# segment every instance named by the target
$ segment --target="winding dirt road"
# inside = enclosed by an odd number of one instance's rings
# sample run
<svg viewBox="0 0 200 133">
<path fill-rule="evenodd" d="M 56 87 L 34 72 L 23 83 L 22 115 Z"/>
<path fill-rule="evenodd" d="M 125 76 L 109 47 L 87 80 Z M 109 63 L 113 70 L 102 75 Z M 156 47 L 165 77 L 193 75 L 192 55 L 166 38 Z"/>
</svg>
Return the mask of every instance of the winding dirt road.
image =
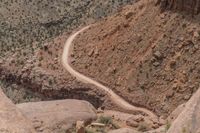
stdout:
<svg viewBox="0 0 200 133">
<path fill-rule="evenodd" d="M 136 107 L 130 104 L 119 96 L 117 94 L 107 87 L 96 81 L 84 75 L 73 69 L 70 65 L 70 52 L 72 49 L 73 41 L 76 37 L 78 35 L 87 29 L 91 27 L 92 26 L 89 26 L 85 27 L 73 34 L 68 38 L 65 44 L 62 57 L 62 63 L 64 67 L 70 74 L 74 76 L 79 80 L 85 83 L 87 83 L 92 84 L 96 86 L 103 91 L 105 91 L 111 99 L 115 104 L 123 109 L 130 111 L 138 111 L 142 112 L 146 114 L 153 120 L 158 120 L 158 117 L 152 112 L 144 108 Z"/>
</svg>

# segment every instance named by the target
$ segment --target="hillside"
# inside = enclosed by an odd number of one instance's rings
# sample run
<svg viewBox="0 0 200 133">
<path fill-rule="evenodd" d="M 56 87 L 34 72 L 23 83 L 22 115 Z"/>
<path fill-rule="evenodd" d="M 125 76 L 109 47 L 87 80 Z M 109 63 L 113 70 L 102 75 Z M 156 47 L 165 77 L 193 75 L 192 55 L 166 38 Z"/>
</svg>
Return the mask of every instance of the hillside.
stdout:
<svg viewBox="0 0 200 133">
<path fill-rule="evenodd" d="M 199 74 L 199 45 L 199 30 L 198 16 L 193 17 L 189 14 L 181 14 L 169 11 L 161 12 L 159 6 L 155 6 L 155 1 L 146 1 L 142 0 L 136 4 L 130 6 L 126 6 L 122 11 L 115 15 L 107 18 L 93 25 L 91 29 L 82 34 L 74 43 L 73 62 L 73 66 L 82 73 L 91 77 L 111 88 L 125 99 L 135 105 L 145 107 L 154 111 L 158 114 L 166 116 L 179 105 L 187 101 L 198 88 L 200 79 Z"/>
<path fill-rule="evenodd" d="M 200 0 L 103 0 L 55 0 L 19 0 L 0 0 L 0 7 L 0 55 L 0 95 L 2 96 L 0 114 L 0 131 L 30 132 L 47 133 L 55 132 L 84 133 L 105 133 L 110 132 L 115 133 L 132 132 L 145 133 L 176 133 L 199 132 L 199 115 L 200 109 L 199 102 L 200 92 L 199 88 L 200 76 L 200 22 Z"/>
<path fill-rule="evenodd" d="M 0 3 L 1 9 L 0 7 L 1 32 L 0 30 L 1 36 L 1 43 L 0 47 L 1 53 L 1 57 L 6 55 L 9 52 L 17 52 L 15 51 L 21 49 L 31 50 L 27 52 L 26 50 L 27 54 L 33 50 L 29 48 L 35 43 L 36 47 L 41 47 L 45 40 L 53 38 L 63 33 L 71 30 L 80 25 L 84 23 L 88 23 L 97 19 L 113 13 L 117 11 L 117 8 L 132 1 L 130 0 L 123 0 L 117 1 L 107 0 L 106 2 L 102 1 L 93 0 L 95 1 L 87 0 L 83 1 L 77 0 L 65 1 L 67 0 L 60 0 L 56 1 L 46 0 L 41 1 L 41 0 L 16 1 L 10 0 L 11 1 L 3 0 Z M 36 49 L 33 47 L 34 51 Z"/>
<path fill-rule="evenodd" d="M 70 32 L 81 25 L 88 24 L 108 15 L 117 12 L 118 8 L 133 1 L 131 0 L 124 0 L 114 1 L 110 0 L 104 1 L 100 0 L 86 0 L 82 1 L 78 0 L 70 0 L 72 1 L 60 0 L 55 1 L 49 0 L 12 1 L 2 0 L 0 3 L 0 23 L 1 27 L 0 32 L 0 75 L 0 83 L 9 97 L 13 99 L 15 103 L 27 101 L 38 101 L 46 99 L 69 97 L 74 97 L 73 95 L 79 95 L 83 92 L 81 88 L 86 88 L 85 91 L 90 90 L 88 86 L 77 81 L 64 70 L 63 70 L 59 59 L 62 51 L 63 45 Z M 60 94 L 59 91 L 63 90 L 65 93 L 72 88 L 78 89 L 79 91 L 72 92 L 72 94 Z M 54 93 L 50 92 L 53 90 Z"/>
</svg>

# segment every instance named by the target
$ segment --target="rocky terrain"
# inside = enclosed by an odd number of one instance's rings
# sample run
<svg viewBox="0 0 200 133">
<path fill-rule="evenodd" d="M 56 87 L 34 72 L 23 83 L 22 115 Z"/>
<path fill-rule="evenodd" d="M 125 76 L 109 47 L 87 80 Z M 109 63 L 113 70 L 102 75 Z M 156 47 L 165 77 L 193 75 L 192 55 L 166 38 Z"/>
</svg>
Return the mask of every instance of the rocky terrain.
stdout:
<svg viewBox="0 0 200 133">
<path fill-rule="evenodd" d="M 91 88 L 77 81 L 64 70 L 60 62 L 60 55 L 62 54 L 63 44 L 71 31 L 81 25 L 88 24 L 108 15 L 116 12 L 119 9 L 117 8 L 134 1 L 129 0 L 111 1 L 113 0 L 101 1 L 96 0 L 92 1 L 88 0 L 84 1 L 76 0 L 69 1 L 63 0 L 54 1 L 48 0 L 43 1 L 39 0 L 33 1 L 13 1 L 9 1 L 4 0 L 0 2 L 0 24 L 2 28 L 0 30 L 1 35 L 0 38 L 0 79 L 0 84 L 8 96 L 16 103 L 31 101 L 38 101 L 48 99 L 52 99 L 71 98 L 76 97 L 80 99 L 97 99 L 99 98 L 90 93 L 97 93 L 94 91 L 90 92 Z M 96 105 L 101 103 L 101 99 L 97 101 Z M 83 93 L 87 96 L 79 96 Z M 101 92 L 97 92 L 102 96 Z M 73 92 L 74 88 L 77 90 Z M 64 93 L 60 93 L 61 90 Z"/>
<path fill-rule="evenodd" d="M 68 132 L 73 128 L 77 121 L 83 121 L 85 125 L 86 125 L 92 122 L 90 121 L 96 120 L 97 115 L 96 114 L 95 108 L 89 103 L 85 101 L 71 100 L 70 99 L 66 100 L 48 101 L 44 102 L 26 103 L 15 105 L 3 94 L 2 90 L 0 90 L 0 97 L 1 95 L 0 102 L 0 132 L 3 133 L 50 133 L 54 132 L 57 133 Z"/>
<path fill-rule="evenodd" d="M 5 133 L 58 133 L 129 133 L 197 133 L 200 131 L 199 126 L 199 101 L 200 93 L 199 89 L 200 75 L 199 63 L 200 55 L 200 25 L 199 20 L 200 4 L 199 0 L 113 0 L 92 0 L 94 1 L 86 0 L 82 1 L 74 0 L 59 0 L 55 1 L 49 0 L 27 0 L 16 1 L 10 0 L 1 0 L 0 3 L 0 79 L 0 132 Z M 65 43 L 69 36 L 84 27 L 90 25 L 90 27 L 75 38 L 70 56 L 69 65 L 86 77 L 100 84 L 99 86 L 94 84 L 94 82 L 82 82 L 81 78 L 72 76 L 70 71 L 63 66 L 62 56 Z M 116 94 L 114 98 L 117 98 L 114 103 L 111 94 L 112 91 Z M 147 111 L 156 116 L 149 118 Z M 107 91 L 100 89 L 107 87 Z"/>
<path fill-rule="evenodd" d="M 162 117 L 166 117 L 179 105 L 189 100 L 192 95 L 199 87 L 200 78 L 199 75 L 199 44 L 199 35 L 200 31 L 199 26 L 199 18 L 200 17 L 185 13 L 185 14 L 168 11 L 161 12 L 160 6 L 155 6 L 155 1 L 147 1 L 143 0 L 133 5 L 124 7 L 122 11 L 115 15 L 107 18 L 93 25 L 91 29 L 82 34 L 74 43 L 73 62 L 73 66 L 83 74 L 93 78 L 98 81 L 111 88 L 125 99 L 134 105 L 145 107 L 155 112 Z"/>
</svg>

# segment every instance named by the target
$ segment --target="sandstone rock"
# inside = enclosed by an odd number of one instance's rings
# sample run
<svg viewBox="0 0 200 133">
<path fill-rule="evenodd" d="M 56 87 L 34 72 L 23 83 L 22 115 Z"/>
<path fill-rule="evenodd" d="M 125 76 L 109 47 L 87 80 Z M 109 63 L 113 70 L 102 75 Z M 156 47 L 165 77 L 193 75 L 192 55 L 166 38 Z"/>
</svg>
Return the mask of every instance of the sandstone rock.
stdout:
<svg viewBox="0 0 200 133">
<path fill-rule="evenodd" d="M 94 49 L 93 48 L 89 51 L 88 56 L 91 57 L 94 53 Z"/>
<path fill-rule="evenodd" d="M 140 124 L 132 119 L 128 119 L 126 122 L 127 125 L 131 127 L 138 127 L 139 125 Z"/>
<path fill-rule="evenodd" d="M 184 96 L 184 100 L 189 100 L 191 96 L 191 94 L 188 94 Z"/>
<path fill-rule="evenodd" d="M 160 51 L 156 51 L 154 54 L 154 57 L 157 59 L 162 59 L 163 57 L 163 56 Z"/>
<path fill-rule="evenodd" d="M 165 120 L 164 116 L 160 116 L 159 119 L 159 125 L 165 125 L 166 124 L 166 120 Z"/>
<path fill-rule="evenodd" d="M 175 92 L 173 91 L 171 91 L 167 93 L 166 97 L 168 98 L 172 98 L 174 96 Z"/>
<path fill-rule="evenodd" d="M 91 126 L 96 127 L 105 127 L 106 125 L 102 123 L 98 123 L 94 122 L 95 123 L 91 123 Z"/>
<path fill-rule="evenodd" d="M 199 49 L 199 45 L 195 44 L 197 45 L 194 45 L 194 47 L 197 51 Z"/>
<path fill-rule="evenodd" d="M 131 17 L 135 14 L 133 12 L 126 12 L 125 15 L 126 19 L 132 18 Z"/>
<path fill-rule="evenodd" d="M 99 49 L 96 47 L 94 51 L 94 55 L 97 56 L 99 55 Z"/>
<path fill-rule="evenodd" d="M 175 120 L 184 109 L 185 108 L 185 104 L 182 104 L 180 105 L 168 116 L 167 121 L 171 123 L 172 122 Z"/>
<path fill-rule="evenodd" d="M 17 107 L 21 109 L 24 114 L 30 119 L 32 120 L 33 125 L 36 129 L 39 132 L 48 133 L 57 132 L 61 132 L 66 131 L 74 125 L 78 121 L 84 121 L 88 125 L 91 121 L 96 119 L 96 113 L 94 107 L 89 103 L 85 101 L 75 100 L 59 100 L 57 101 L 48 101 L 44 102 L 28 103 L 18 104 Z"/>
<path fill-rule="evenodd" d="M 172 85 L 172 89 L 175 90 L 177 90 L 179 86 L 177 85 L 179 84 L 175 83 Z"/>
<path fill-rule="evenodd" d="M 79 133 L 85 133 L 85 131 L 84 122 L 82 121 L 77 121 L 76 124 L 76 132 Z"/>
<path fill-rule="evenodd" d="M 156 67 L 157 67 L 161 64 L 159 62 L 155 62 L 152 64 Z"/>
<path fill-rule="evenodd" d="M 103 116 L 108 117 L 113 117 L 114 119 L 126 122 L 128 119 L 134 116 L 133 114 L 130 114 L 117 111 L 109 110 L 105 110 L 103 114 Z"/>
<path fill-rule="evenodd" d="M 171 62 L 170 60 L 170 68 L 175 68 L 176 64 L 176 60 L 172 60 Z"/>
<path fill-rule="evenodd" d="M 162 13 L 160 16 L 161 19 L 164 19 L 165 18 L 165 14 Z"/>
<path fill-rule="evenodd" d="M 138 43 L 142 41 L 142 36 L 139 34 L 138 33 L 135 39 L 136 43 Z"/>
<path fill-rule="evenodd" d="M 144 119 L 142 115 L 138 115 L 134 117 L 131 117 L 137 122 L 145 121 L 144 120 Z"/>
<path fill-rule="evenodd" d="M 114 130 L 107 133 L 141 133 L 132 129 L 126 128 L 122 128 L 120 129 Z"/>
<path fill-rule="evenodd" d="M 166 126 L 162 126 L 156 129 L 145 132 L 146 133 L 166 133 Z"/>
<path fill-rule="evenodd" d="M 199 32 L 195 31 L 193 34 L 193 37 L 198 38 L 199 36 Z"/>
<path fill-rule="evenodd" d="M 0 87 L 0 133 L 35 133 L 35 131 L 32 126 L 31 123 L 20 111 L 4 94 Z"/>
<path fill-rule="evenodd" d="M 174 122 L 172 124 L 170 128 L 167 133 L 184 133 L 182 132 L 190 133 L 188 132 L 195 133 L 199 133 L 200 129 L 200 97 L 200 89 L 199 89 L 186 104 L 184 109 Z"/>
</svg>

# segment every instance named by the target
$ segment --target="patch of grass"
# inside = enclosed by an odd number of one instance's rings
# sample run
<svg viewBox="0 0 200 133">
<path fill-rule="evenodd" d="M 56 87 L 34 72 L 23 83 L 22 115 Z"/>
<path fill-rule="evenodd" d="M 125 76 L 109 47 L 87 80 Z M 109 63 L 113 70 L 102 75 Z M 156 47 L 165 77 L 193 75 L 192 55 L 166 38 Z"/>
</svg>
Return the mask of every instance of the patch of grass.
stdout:
<svg viewBox="0 0 200 133">
<path fill-rule="evenodd" d="M 118 129 L 121 127 L 119 125 L 113 122 L 112 117 L 110 117 L 100 116 L 98 120 L 98 122 L 104 124 L 108 126 L 109 125 L 110 127 L 111 125 L 113 129 Z"/>
<path fill-rule="evenodd" d="M 106 125 L 112 124 L 112 119 L 113 118 L 109 117 L 100 116 L 98 122 Z"/>
</svg>

